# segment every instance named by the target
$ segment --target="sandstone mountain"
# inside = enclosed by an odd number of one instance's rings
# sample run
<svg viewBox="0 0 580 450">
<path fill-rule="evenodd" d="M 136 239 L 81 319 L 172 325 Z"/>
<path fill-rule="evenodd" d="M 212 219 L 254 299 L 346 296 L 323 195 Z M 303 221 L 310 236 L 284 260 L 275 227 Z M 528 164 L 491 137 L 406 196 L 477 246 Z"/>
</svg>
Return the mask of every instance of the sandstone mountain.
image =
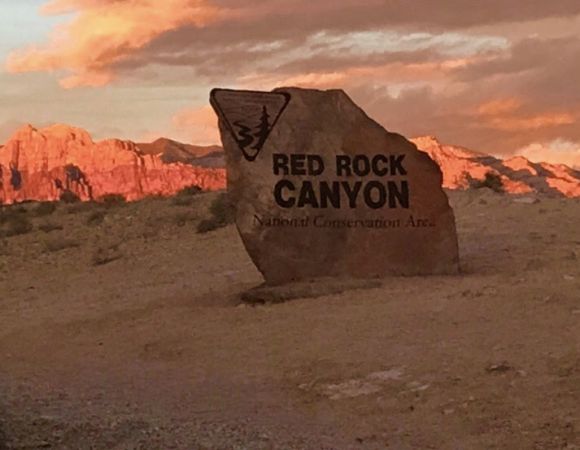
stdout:
<svg viewBox="0 0 580 450">
<path fill-rule="evenodd" d="M 189 185 L 197 185 L 206 191 L 225 188 L 225 170 L 221 168 L 207 168 L 181 162 L 164 162 L 164 152 L 144 151 L 133 142 L 114 139 L 97 142 L 84 130 L 64 125 L 56 125 L 39 130 L 29 125 L 16 132 L 0 150 L 0 203 L 11 203 L 29 200 L 57 200 L 64 191 L 71 191 L 83 200 L 97 199 L 107 194 L 121 194 L 128 200 L 136 200 L 149 195 L 170 195 Z"/>
<path fill-rule="evenodd" d="M 516 156 L 505 160 L 459 147 L 441 144 L 435 137 L 430 136 L 413 139 L 418 148 L 426 152 L 438 163 L 442 170 L 444 178 L 444 187 L 451 189 L 467 189 L 476 181 L 485 179 L 486 173 L 491 173 L 500 177 L 503 187 L 506 192 L 515 194 L 538 193 L 557 196 L 580 197 L 580 171 L 563 165 L 543 163 L 534 163 L 521 156 Z"/>
<path fill-rule="evenodd" d="M 226 184 L 224 153 L 220 146 L 199 147 L 162 138 L 150 143 L 139 144 L 113 139 L 95 142 L 85 130 L 65 125 L 55 125 L 40 130 L 28 125 L 15 133 L 0 149 L 0 204 L 34 200 L 57 200 L 63 191 L 70 190 L 84 200 L 97 199 L 107 194 L 121 194 L 129 200 L 136 200 L 149 195 L 172 195 L 187 186 L 197 185 L 206 190 L 224 189 Z M 451 189 L 467 189 L 490 172 L 500 177 L 505 191 L 514 194 L 537 193 L 557 196 L 580 197 L 580 171 L 563 165 L 531 162 L 524 157 L 514 157 L 504 160 L 460 147 L 441 144 L 435 137 L 421 137 L 412 140 L 419 148 L 428 153 L 441 167 L 444 178 L 444 187 Z"/>
</svg>

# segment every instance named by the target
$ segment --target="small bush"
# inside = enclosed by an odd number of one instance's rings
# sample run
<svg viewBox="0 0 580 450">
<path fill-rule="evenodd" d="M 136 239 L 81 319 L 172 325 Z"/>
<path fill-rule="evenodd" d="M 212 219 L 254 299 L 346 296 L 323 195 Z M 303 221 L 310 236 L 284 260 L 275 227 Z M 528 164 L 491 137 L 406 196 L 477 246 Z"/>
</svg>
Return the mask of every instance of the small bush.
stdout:
<svg viewBox="0 0 580 450">
<path fill-rule="evenodd" d="M 236 216 L 236 212 L 235 207 L 228 194 L 222 192 L 211 204 L 209 210 L 212 215 L 221 223 L 225 225 L 234 224 Z"/>
<path fill-rule="evenodd" d="M 234 223 L 236 214 L 235 207 L 227 194 L 223 193 L 218 196 L 211 204 L 209 210 L 211 214 L 211 217 L 200 222 L 197 228 L 198 233 L 204 233 L 218 229 Z"/>
<path fill-rule="evenodd" d="M 194 196 L 199 194 L 203 192 L 202 188 L 196 185 L 190 185 L 180 190 L 176 195 L 180 197 L 187 196 Z"/>
<path fill-rule="evenodd" d="M 68 206 L 66 210 L 67 214 L 74 214 L 86 212 L 96 208 L 100 205 L 99 204 L 93 201 L 89 201 L 85 202 L 81 202 L 74 204 Z"/>
<path fill-rule="evenodd" d="M 200 233 L 205 233 L 219 229 L 224 227 L 225 226 L 212 218 L 213 219 L 205 219 L 200 222 L 197 227 L 197 232 Z"/>
<path fill-rule="evenodd" d="M 54 223 L 48 222 L 40 225 L 39 225 L 38 229 L 46 233 L 49 233 L 54 231 L 63 230 L 63 226 Z"/>
<path fill-rule="evenodd" d="M 42 217 L 47 216 L 53 214 L 56 210 L 58 205 L 54 202 L 42 202 L 35 208 L 34 213 L 37 217 Z"/>
<path fill-rule="evenodd" d="M 484 180 L 472 180 L 470 184 L 472 188 L 476 189 L 487 188 L 499 193 L 503 193 L 504 191 L 503 180 L 502 182 L 501 176 L 493 172 L 486 172 Z"/>
<path fill-rule="evenodd" d="M 33 230 L 33 226 L 29 219 L 25 216 L 21 214 L 17 213 L 18 214 L 3 212 L 0 216 L 0 237 L 9 237 L 26 234 Z"/>
<path fill-rule="evenodd" d="M 191 185 L 182 189 L 172 198 L 171 203 L 177 206 L 191 206 L 194 201 L 195 201 L 195 197 L 199 194 L 203 192 L 203 191 L 199 186 L 195 185 Z"/>
<path fill-rule="evenodd" d="M 60 201 L 67 204 L 79 203 L 81 200 L 79 196 L 73 192 L 69 190 L 64 190 L 60 195 Z"/>
<path fill-rule="evenodd" d="M 101 199 L 101 201 L 106 208 L 110 208 L 119 206 L 127 204 L 126 203 L 126 198 L 121 194 L 105 194 Z"/>
<path fill-rule="evenodd" d="M 106 216 L 105 212 L 103 211 L 94 211 L 88 216 L 87 221 L 86 220 L 87 225 L 94 225 L 92 226 L 100 225 L 104 220 Z"/>
<path fill-rule="evenodd" d="M 119 259 L 123 258 L 123 255 L 119 249 L 119 245 L 113 245 L 108 247 L 99 247 L 95 252 L 92 257 L 91 261 L 93 266 L 99 266 L 108 264 Z"/>
</svg>

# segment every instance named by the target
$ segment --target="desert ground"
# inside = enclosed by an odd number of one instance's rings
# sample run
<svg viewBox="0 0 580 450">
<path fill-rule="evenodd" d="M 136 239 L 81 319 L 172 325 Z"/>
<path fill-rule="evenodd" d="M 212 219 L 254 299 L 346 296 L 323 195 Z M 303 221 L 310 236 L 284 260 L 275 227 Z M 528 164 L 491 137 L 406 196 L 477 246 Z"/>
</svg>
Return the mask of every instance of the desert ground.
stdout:
<svg viewBox="0 0 580 450">
<path fill-rule="evenodd" d="M 580 199 L 511 196 L 481 189 L 448 193 L 457 217 L 463 274 L 455 277 L 395 278 L 343 285 L 327 283 L 285 287 L 271 297 L 295 300 L 251 305 L 241 300 L 245 292 L 263 283 L 232 225 L 199 235 L 196 229 L 217 194 L 202 194 L 179 200 L 154 198 L 124 205 L 62 204 L 52 211 L 30 204 L 10 208 L 9 214 L 19 214 L 33 226 L 21 234 L 0 238 L 0 449 L 341 449 L 580 449 Z"/>
</svg>

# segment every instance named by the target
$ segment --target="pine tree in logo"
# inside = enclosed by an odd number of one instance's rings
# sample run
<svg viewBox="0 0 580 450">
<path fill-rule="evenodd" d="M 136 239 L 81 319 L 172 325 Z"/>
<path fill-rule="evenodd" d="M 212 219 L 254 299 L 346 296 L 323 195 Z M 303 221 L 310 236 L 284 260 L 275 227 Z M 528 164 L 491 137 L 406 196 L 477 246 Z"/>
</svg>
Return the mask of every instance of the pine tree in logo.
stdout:
<svg viewBox="0 0 580 450">
<path fill-rule="evenodd" d="M 255 150 L 260 151 L 265 143 L 265 142 L 269 135 L 271 130 L 270 117 L 266 106 L 263 106 L 262 113 L 259 126 L 255 136 L 258 140 L 256 144 L 253 148 Z"/>
</svg>

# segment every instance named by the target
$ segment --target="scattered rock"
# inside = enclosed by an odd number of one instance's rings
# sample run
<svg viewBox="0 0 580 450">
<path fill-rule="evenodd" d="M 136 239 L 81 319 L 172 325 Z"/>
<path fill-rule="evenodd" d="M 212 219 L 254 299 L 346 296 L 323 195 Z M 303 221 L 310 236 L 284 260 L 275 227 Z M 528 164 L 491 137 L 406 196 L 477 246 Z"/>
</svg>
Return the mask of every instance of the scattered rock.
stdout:
<svg viewBox="0 0 580 450">
<path fill-rule="evenodd" d="M 494 373 L 498 374 L 502 373 L 506 373 L 513 370 L 513 368 L 510 364 L 506 362 L 501 362 L 503 363 L 489 365 L 486 369 L 486 372 L 490 373 Z"/>
</svg>

